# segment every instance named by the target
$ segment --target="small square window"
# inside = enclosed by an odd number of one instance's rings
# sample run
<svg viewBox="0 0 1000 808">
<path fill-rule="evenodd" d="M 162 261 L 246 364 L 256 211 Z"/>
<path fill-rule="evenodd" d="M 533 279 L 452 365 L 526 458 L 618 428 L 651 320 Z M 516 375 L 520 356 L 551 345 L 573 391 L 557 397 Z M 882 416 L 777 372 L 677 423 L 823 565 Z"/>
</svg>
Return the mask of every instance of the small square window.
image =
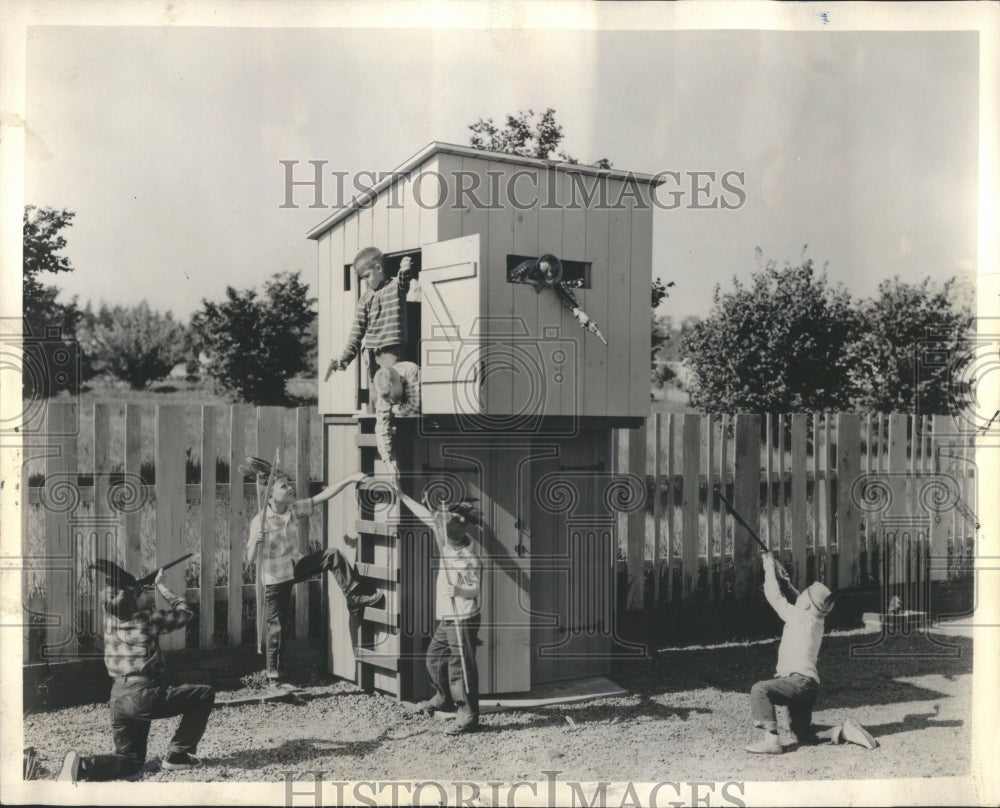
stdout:
<svg viewBox="0 0 1000 808">
<path fill-rule="evenodd" d="M 533 283 L 533 277 L 540 279 L 534 266 L 538 260 L 539 256 L 513 255 L 508 255 L 506 261 L 507 283 Z M 591 288 L 591 263 L 558 259 L 562 269 L 560 281 L 565 287 L 587 289 Z"/>
</svg>

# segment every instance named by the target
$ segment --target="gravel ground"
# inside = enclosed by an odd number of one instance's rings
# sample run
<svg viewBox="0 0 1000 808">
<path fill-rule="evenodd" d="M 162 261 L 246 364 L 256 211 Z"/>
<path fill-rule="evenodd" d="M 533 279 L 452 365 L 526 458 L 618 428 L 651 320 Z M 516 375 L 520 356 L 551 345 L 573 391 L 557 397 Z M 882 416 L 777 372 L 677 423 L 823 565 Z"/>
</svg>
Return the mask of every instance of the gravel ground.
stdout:
<svg viewBox="0 0 1000 808">
<path fill-rule="evenodd" d="M 198 751 L 206 765 L 195 774 L 160 771 L 159 764 L 177 719 L 153 722 L 144 782 L 230 781 L 275 782 L 288 770 L 325 771 L 324 780 L 427 778 L 485 780 L 544 779 L 543 770 L 558 770 L 560 780 L 655 781 L 663 778 L 748 781 L 962 776 L 970 772 L 972 639 L 948 636 L 954 656 L 944 656 L 921 635 L 888 639 L 876 649 L 881 656 L 851 657 L 851 647 L 873 642 L 878 635 L 847 633 L 827 636 L 821 656 L 823 687 L 814 717 L 815 724 L 830 725 L 851 716 L 877 737 L 882 746 L 872 752 L 856 745 L 804 747 L 780 756 L 753 756 L 742 749 L 753 737 L 747 695 L 754 680 L 771 677 L 777 650 L 776 641 L 660 651 L 649 661 L 616 664 L 611 678 L 630 695 L 574 704 L 486 714 L 479 732 L 455 738 L 443 734 L 448 722 L 412 714 L 391 698 L 367 694 L 342 681 L 308 688 L 308 704 L 267 703 L 217 708 Z M 35 746 L 42 760 L 40 779 L 55 778 L 65 750 L 112 752 L 107 705 L 95 704 L 25 716 L 25 746 Z"/>
</svg>

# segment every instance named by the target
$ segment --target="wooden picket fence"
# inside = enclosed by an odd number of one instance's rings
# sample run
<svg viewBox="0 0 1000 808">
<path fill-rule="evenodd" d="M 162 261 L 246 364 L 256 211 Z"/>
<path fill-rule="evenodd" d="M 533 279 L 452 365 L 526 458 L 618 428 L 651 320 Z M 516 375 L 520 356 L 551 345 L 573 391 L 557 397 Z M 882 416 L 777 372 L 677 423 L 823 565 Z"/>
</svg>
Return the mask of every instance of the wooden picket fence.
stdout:
<svg viewBox="0 0 1000 808">
<path fill-rule="evenodd" d="M 748 596 L 760 586 L 759 548 L 713 493 L 719 488 L 772 550 L 778 553 L 799 589 L 818 578 L 834 588 L 900 586 L 918 590 L 929 581 L 968 577 L 971 573 L 976 525 L 974 442 L 949 415 L 812 414 L 742 415 L 654 414 L 641 429 L 618 432 L 618 468 L 647 478 L 649 508 L 621 517 L 630 608 L 644 608 L 691 597 L 717 601 Z"/>
<path fill-rule="evenodd" d="M 819 413 L 784 415 L 655 415 L 639 429 L 617 431 L 617 468 L 646 478 L 649 507 L 620 514 L 630 608 L 642 608 L 687 599 L 722 601 L 753 595 L 760 583 L 759 547 L 713 495 L 718 487 L 785 563 L 799 589 L 817 578 L 836 588 L 890 585 L 921 587 L 929 581 L 970 575 L 975 535 L 975 471 L 972 442 L 950 418 Z M 197 598 L 199 618 L 196 638 L 179 632 L 163 637 L 164 651 L 248 643 L 247 613 L 253 613 L 254 588 L 243 568 L 247 525 L 256 508 L 254 483 L 233 472 L 247 453 L 270 459 L 283 446 L 282 466 L 294 472 L 300 498 L 316 492 L 322 473 L 310 472 L 322 426 L 313 408 L 198 407 L 97 403 L 90 422 L 80 425 L 77 404 L 48 402 L 44 442 L 27 448 L 22 490 L 29 491 L 23 524 L 27 621 L 44 627 L 44 658 L 84 653 L 87 636 L 98 636 L 95 580 L 85 567 L 97 555 L 116 558 L 130 571 L 143 572 L 191 551 L 195 557 L 167 572 L 168 587 Z M 296 587 L 295 635 L 326 632 L 322 607 L 310 616 L 307 583 Z M 310 546 L 310 521 L 299 521 L 301 550 Z M 28 631 L 25 660 L 39 656 Z M 215 625 L 216 607 L 227 614 L 222 629 Z M 324 542 L 316 518 L 312 546 Z"/>
<path fill-rule="evenodd" d="M 96 557 L 115 559 L 135 575 L 193 551 L 194 557 L 165 572 L 166 585 L 180 594 L 196 589 L 197 633 L 174 632 L 161 638 L 165 652 L 195 645 L 200 648 L 242 644 L 255 615 L 253 570 L 243 571 L 248 522 L 257 511 L 255 484 L 235 471 L 247 454 L 272 460 L 281 445 L 281 466 L 294 475 L 299 497 L 309 496 L 319 485 L 309 480 L 313 448 L 312 427 L 320 428 L 315 408 L 192 406 L 95 403 L 91 423 L 81 423 L 76 403 L 48 402 L 44 439 L 26 447 L 22 490 L 29 491 L 22 526 L 27 621 L 36 627 L 25 634 L 25 660 L 86 655 L 100 632 L 96 599 L 100 586 L 86 566 Z M 307 584 L 296 586 L 295 635 L 302 638 L 326 625 L 322 608 L 310 626 Z M 298 522 L 298 540 L 303 551 L 310 545 L 310 519 Z M 224 625 L 216 626 L 216 605 L 226 612 Z M 42 626 L 44 643 L 36 642 Z"/>
</svg>

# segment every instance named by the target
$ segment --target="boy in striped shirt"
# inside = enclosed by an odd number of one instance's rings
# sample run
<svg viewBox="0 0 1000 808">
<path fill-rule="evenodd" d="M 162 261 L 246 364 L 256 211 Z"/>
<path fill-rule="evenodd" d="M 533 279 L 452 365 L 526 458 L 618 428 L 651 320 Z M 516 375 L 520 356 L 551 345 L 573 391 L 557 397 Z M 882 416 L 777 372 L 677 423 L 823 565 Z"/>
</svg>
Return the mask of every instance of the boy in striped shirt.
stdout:
<svg viewBox="0 0 1000 808">
<path fill-rule="evenodd" d="M 105 598 L 104 657 L 108 672 L 114 678 L 110 706 L 115 754 L 85 756 L 73 751 L 67 753 L 58 780 L 72 782 L 79 780 L 100 781 L 120 779 L 138 774 L 146 759 L 148 734 L 153 719 L 182 716 L 161 767 L 168 770 L 185 770 L 201 765 L 194 753 L 203 734 L 214 703 L 215 690 L 209 685 L 166 686 L 164 682 L 164 660 L 159 644 L 159 636 L 184 627 L 194 615 L 185 599 L 166 588 L 161 569 L 153 583 L 170 608 L 166 609 L 140 608 L 136 586 L 127 583 L 127 573 L 108 578 L 109 589 Z"/>
<path fill-rule="evenodd" d="M 359 279 L 366 280 L 368 288 L 358 301 L 354 322 L 345 348 L 340 357 L 331 360 L 324 381 L 335 371 L 344 370 L 359 353 L 362 341 L 371 353 L 369 365 L 369 380 L 373 377 L 376 367 L 390 367 L 405 358 L 408 335 L 405 300 L 411 283 L 412 262 L 409 257 L 403 258 L 397 278 L 389 278 L 386 271 L 383 253 L 375 247 L 368 247 L 361 250 L 354 259 L 353 268 Z"/>
</svg>

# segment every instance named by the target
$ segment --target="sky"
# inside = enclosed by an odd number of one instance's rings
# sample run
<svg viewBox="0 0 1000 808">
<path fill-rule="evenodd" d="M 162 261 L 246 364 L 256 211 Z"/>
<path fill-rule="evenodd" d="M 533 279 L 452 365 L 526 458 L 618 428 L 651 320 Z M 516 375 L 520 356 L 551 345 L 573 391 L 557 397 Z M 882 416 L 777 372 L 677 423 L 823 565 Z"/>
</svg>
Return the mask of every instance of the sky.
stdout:
<svg viewBox="0 0 1000 808">
<path fill-rule="evenodd" d="M 708 313 L 716 284 L 725 289 L 756 270 L 755 247 L 780 264 L 807 255 L 856 296 L 870 296 L 883 278 L 941 281 L 957 274 L 973 289 L 977 243 L 978 43 L 976 32 L 580 31 L 138 27 L 31 27 L 27 37 L 25 203 L 76 211 L 65 252 L 76 272 L 50 279 L 81 301 L 150 305 L 186 319 L 205 299 L 221 300 L 227 286 L 258 287 L 274 272 L 296 269 L 316 289 L 315 245 L 304 234 L 333 211 L 312 209 L 304 192 L 298 209 L 284 209 L 283 160 L 327 160 L 330 171 L 390 171 L 433 140 L 468 144 L 470 122 L 515 111 L 553 107 L 565 133 L 563 149 L 584 162 L 607 156 L 617 168 L 643 172 L 743 171 L 746 202 L 737 210 L 657 210 L 654 216 L 654 274 L 676 284 L 661 312 L 679 320 Z"/>
</svg>

